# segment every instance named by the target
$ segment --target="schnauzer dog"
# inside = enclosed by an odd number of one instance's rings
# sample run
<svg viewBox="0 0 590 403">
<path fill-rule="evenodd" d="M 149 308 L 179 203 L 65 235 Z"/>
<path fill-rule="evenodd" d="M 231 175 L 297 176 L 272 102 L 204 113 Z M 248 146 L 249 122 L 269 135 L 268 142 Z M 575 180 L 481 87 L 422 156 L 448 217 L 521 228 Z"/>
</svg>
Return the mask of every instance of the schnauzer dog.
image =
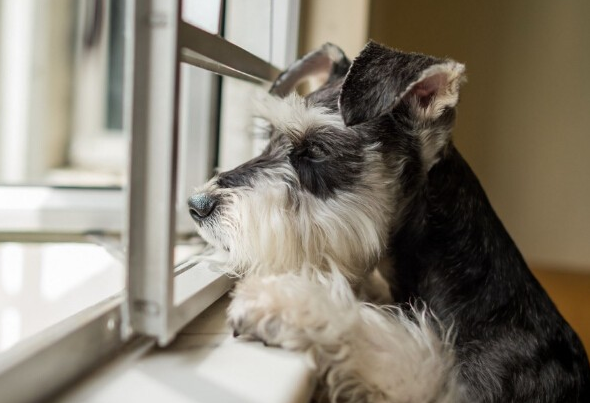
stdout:
<svg viewBox="0 0 590 403">
<path fill-rule="evenodd" d="M 291 65 L 275 82 L 269 94 L 257 103 L 256 115 L 264 120 L 270 143 L 261 155 L 232 170 L 218 174 L 189 200 L 190 212 L 202 237 L 226 255 L 228 272 L 245 277 L 238 284 L 227 314 L 237 334 L 256 338 L 268 344 L 309 353 L 332 402 L 590 402 L 590 372 L 588 359 L 581 343 L 527 267 L 525 261 L 492 208 L 478 180 L 450 140 L 465 66 L 452 60 L 393 50 L 370 42 L 352 64 L 337 46 L 328 44 Z M 324 78 L 320 88 L 305 97 L 292 93 L 296 86 L 311 76 Z M 380 305 L 389 294 L 396 304 Z"/>
</svg>

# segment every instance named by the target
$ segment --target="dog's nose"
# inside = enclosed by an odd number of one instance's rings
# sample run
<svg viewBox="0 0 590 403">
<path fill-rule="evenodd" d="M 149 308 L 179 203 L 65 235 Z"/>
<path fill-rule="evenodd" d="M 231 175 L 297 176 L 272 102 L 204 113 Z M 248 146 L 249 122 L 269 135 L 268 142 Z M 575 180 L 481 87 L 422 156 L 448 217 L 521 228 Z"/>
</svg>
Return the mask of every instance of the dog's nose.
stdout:
<svg viewBox="0 0 590 403">
<path fill-rule="evenodd" d="M 188 201 L 189 209 L 190 214 L 194 220 L 201 220 L 205 218 L 211 214 L 214 210 L 217 203 L 215 199 L 204 193 L 191 196 Z"/>
</svg>

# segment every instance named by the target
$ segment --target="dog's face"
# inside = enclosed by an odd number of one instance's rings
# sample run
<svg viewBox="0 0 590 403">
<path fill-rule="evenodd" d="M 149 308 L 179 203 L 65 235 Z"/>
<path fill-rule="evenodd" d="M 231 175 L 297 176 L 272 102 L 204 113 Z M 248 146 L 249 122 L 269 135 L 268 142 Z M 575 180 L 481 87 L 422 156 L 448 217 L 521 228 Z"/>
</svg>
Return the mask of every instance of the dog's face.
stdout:
<svg viewBox="0 0 590 403">
<path fill-rule="evenodd" d="M 230 269 L 240 274 L 250 270 L 272 272 L 299 270 L 304 267 L 327 269 L 332 263 L 353 282 L 374 267 L 382 254 L 405 200 L 406 187 L 414 181 L 408 174 L 420 177 L 430 168 L 447 141 L 457 99 L 457 90 L 463 67 L 454 62 L 396 52 L 370 43 L 352 65 L 337 47 L 328 45 L 297 62 L 281 75 L 267 96 L 256 104 L 255 113 L 269 137 L 269 144 L 261 155 L 232 170 L 220 174 L 212 179 L 189 200 L 189 208 L 201 236 L 215 246 L 228 252 Z M 296 85 L 310 74 L 326 74 L 327 80 L 321 88 L 304 98 L 291 92 Z"/>
<path fill-rule="evenodd" d="M 199 232 L 205 240 L 228 251 L 233 268 L 240 270 L 291 270 L 307 265 L 321 267 L 332 261 L 340 267 L 363 270 L 368 265 L 375 264 L 387 236 L 392 203 L 391 184 L 384 181 L 386 170 L 378 145 L 353 128 L 346 127 L 340 114 L 326 106 L 324 97 L 317 94 L 306 99 L 293 94 L 283 98 L 268 96 L 258 107 L 258 115 L 266 121 L 270 142 L 261 155 L 230 171 L 224 172 L 214 178 L 193 198 L 191 211 Z M 205 209 L 195 208 L 201 202 Z"/>
</svg>

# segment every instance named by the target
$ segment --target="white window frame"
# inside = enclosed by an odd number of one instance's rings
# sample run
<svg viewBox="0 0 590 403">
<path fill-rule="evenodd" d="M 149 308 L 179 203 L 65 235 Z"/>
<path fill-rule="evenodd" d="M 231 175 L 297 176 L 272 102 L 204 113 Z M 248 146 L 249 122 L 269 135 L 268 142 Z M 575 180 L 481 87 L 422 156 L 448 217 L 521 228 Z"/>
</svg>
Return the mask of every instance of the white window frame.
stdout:
<svg viewBox="0 0 590 403">
<path fill-rule="evenodd" d="M 101 230 L 123 235 L 123 242 L 113 247 L 119 256 L 126 245 L 127 287 L 124 293 L 76 315 L 6 352 L 0 365 L 0 389 L 9 401 L 26 401 L 46 398 L 134 339 L 145 348 L 156 343 L 163 347 L 169 344 L 180 329 L 230 288 L 232 280 L 218 273 L 188 262 L 174 266 L 174 252 L 178 232 L 191 231 L 193 227 L 186 210 L 187 183 L 198 184 L 211 172 L 189 171 L 179 179 L 177 172 L 179 165 L 189 164 L 191 153 L 203 147 L 213 150 L 212 139 L 197 139 L 184 135 L 192 125 L 201 125 L 210 132 L 214 122 L 210 110 L 197 114 L 185 114 L 182 121 L 178 120 L 181 95 L 190 101 L 198 92 L 189 73 L 180 81 L 181 62 L 226 75 L 262 84 L 272 81 L 279 71 L 270 61 L 283 67 L 294 59 L 296 50 L 299 0 L 277 0 L 270 9 L 275 19 L 272 35 L 280 39 L 273 42 L 272 61 L 262 59 L 218 36 L 184 22 L 181 16 L 182 0 L 142 0 L 128 3 L 126 14 L 132 40 L 127 40 L 126 72 L 127 116 L 131 117 L 130 173 L 128 190 L 102 189 L 92 196 L 87 189 L 45 188 L 25 187 L 0 189 L 0 196 L 16 192 L 33 197 L 43 192 L 48 203 L 18 204 L 13 196 L 4 200 L 0 214 L 0 222 L 17 212 L 23 217 L 32 211 L 37 218 L 11 221 L 8 232 L 0 236 L 33 239 L 46 233 L 46 222 L 54 222 L 59 235 L 84 235 L 97 227 L 90 217 L 101 219 Z M 98 209 L 84 218 L 56 222 L 64 211 L 88 213 L 89 204 Z M 64 362 L 64 351 L 71 350 L 73 346 L 85 351 L 70 361 Z M 28 381 L 33 373 L 45 382 L 37 388 L 31 388 Z M 113 208 L 126 199 L 126 212 Z M 120 228 L 117 224 L 123 216 L 128 219 Z M 105 238 L 108 248 L 113 248 L 111 239 Z M 279 35 L 280 27 L 286 27 L 286 34 Z M 55 371 L 54 364 L 59 362 L 61 371 Z M 212 161 L 203 161 L 204 167 L 210 166 Z"/>
<path fill-rule="evenodd" d="M 180 63 L 183 62 L 222 73 L 234 70 L 232 75 L 263 83 L 272 81 L 280 72 L 269 63 L 218 36 L 193 26 L 182 19 L 181 6 L 166 0 L 159 0 L 150 5 L 143 3 L 136 4 L 134 65 L 136 66 L 134 78 L 135 82 L 133 96 L 131 162 L 129 206 L 135 206 L 128 211 L 129 223 L 128 286 L 131 327 L 146 335 L 156 337 L 159 345 L 164 346 L 171 342 L 178 331 L 206 307 L 204 300 L 215 300 L 229 289 L 231 281 L 221 274 L 211 282 L 216 286 L 201 288 L 177 306 L 174 300 L 174 248 L 176 237 L 177 176 L 178 124 L 180 85 Z"/>
</svg>

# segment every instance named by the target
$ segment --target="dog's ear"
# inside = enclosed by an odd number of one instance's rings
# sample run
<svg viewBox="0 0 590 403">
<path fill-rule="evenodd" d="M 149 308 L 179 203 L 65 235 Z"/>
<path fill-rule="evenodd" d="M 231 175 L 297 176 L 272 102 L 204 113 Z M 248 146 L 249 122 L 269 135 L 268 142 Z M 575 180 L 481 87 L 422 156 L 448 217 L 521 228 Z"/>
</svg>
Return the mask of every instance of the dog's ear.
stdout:
<svg viewBox="0 0 590 403">
<path fill-rule="evenodd" d="M 345 124 L 350 126 L 365 122 L 392 111 L 403 102 L 407 102 L 410 111 L 416 119 L 427 120 L 434 120 L 440 116 L 446 108 L 453 108 L 458 102 L 460 84 L 464 79 L 464 65 L 451 60 L 445 60 L 419 54 L 396 51 L 373 42 L 369 42 L 354 61 L 343 84 L 339 101 L 340 108 Z"/>
<path fill-rule="evenodd" d="M 326 43 L 319 49 L 306 55 L 302 58 L 296 61 L 286 70 L 280 74 L 273 84 L 270 90 L 271 94 L 283 97 L 291 92 L 302 82 L 312 77 L 318 77 L 323 82 L 329 82 L 338 78 L 344 77 L 350 68 L 351 62 L 340 48 L 330 43 Z"/>
</svg>

